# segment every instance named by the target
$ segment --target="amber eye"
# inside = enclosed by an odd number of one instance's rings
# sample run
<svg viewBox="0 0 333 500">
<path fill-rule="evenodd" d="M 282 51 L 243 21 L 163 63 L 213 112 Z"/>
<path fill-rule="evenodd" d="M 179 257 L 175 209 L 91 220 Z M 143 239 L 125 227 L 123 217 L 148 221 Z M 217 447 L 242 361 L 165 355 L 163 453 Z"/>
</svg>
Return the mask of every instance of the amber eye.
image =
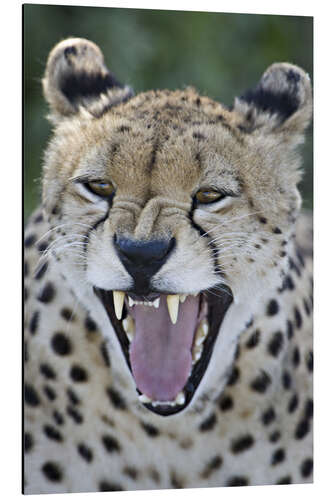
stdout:
<svg viewBox="0 0 333 500">
<path fill-rule="evenodd" d="M 108 197 L 114 193 L 115 189 L 112 183 L 108 182 L 98 181 L 94 181 L 86 184 L 86 185 L 90 191 L 97 195 L 101 197 Z"/>
<path fill-rule="evenodd" d="M 225 198 L 226 194 L 213 190 L 207 190 L 204 189 L 200 190 L 196 193 L 195 198 L 197 202 L 203 204 L 207 204 L 215 202 Z"/>
</svg>

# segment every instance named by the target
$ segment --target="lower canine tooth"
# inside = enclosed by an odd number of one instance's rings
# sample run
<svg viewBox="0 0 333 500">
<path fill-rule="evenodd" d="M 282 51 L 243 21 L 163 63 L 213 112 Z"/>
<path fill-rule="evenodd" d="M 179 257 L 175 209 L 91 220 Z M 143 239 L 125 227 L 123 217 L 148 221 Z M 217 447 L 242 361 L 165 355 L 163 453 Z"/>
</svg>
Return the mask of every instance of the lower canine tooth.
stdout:
<svg viewBox="0 0 333 500">
<path fill-rule="evenodd" d="M 192 363 L 195 364 L 200 358 L 203 350 L 203 346 L 202 344 L 198 346 L 196 346 L 194 347 L 192 353 Z"/>
<path fill-rule="evenodd" d="M 117 319 L 120 320 L 122 316 L 122 313 L 125 296 L 125 293 L 121 291 L 113 291 L 113 296 L 115 312 Z"/>
<path fill-rule="evenodd" d="M 208 322 L 205 318 L 204 320 L 202 320 L 196 332 L 195 339 L 195 346 L 200 346 L 204 341 L 205 340 L 209 330 Z"/>
<path fill-rule="evenodd" d="M 168 295 L 167 298 L 167 304 L 170 317 L 172 324 L 176 324 L 178 316 L 179 300 L 179 295 L 175 294 L 177 295 Z"/>
<path fill-rule="evenodd" d="M 134 339 L 135 328 L 135 324 L 133 318 L 130 316 L 129 316 L 122 321 L 122 325 L 130 342 Z"/>
<path fill-rule="evenodd" d="M 185 400 L 185 395 L 183 391 L 182 390 L 179 394 L 178 392 L 177 398 L 176 396 L 175 402 L 180 405 L 184 404 Z"/>
<path fill-rule="evenodd" d="M 140 394 L 138 398 L 141 403 L 148 403 L 152 402 L 151 398 L 150 398 L 146 395 L 144 394 Z"/>
</svg>

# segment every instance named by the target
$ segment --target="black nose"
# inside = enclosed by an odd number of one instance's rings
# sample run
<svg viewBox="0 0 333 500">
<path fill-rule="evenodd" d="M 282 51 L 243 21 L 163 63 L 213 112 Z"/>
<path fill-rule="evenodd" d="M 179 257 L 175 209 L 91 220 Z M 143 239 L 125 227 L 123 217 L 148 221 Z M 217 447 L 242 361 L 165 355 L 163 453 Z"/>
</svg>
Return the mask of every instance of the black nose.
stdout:
<svg viewBox="0 0 333 500">
<path fill-rule="evenodd" d="M 143 295 L 149 292 L 149 285 L 151 277 L 159 270 L 169 257 L 175 245 L 175 237 L 168 240 L 155 240 L 143 241 L 131 239 L 123 237 L 118 237 L 114 235 L 114 244 L 118 255 L 125 268 L 134 279 L 134 287 L 136 292 Z"/>
</svg>

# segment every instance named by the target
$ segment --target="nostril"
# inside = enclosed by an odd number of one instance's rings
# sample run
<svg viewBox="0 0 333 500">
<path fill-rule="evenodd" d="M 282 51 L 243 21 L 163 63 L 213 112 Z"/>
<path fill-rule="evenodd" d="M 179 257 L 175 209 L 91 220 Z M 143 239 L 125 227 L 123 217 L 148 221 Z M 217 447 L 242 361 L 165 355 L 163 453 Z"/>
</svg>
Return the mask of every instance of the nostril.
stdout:
<svg viewBox="0 0 333 500">
<path fill-rule="evenodd" d="M 121 259 L 126 259 L 137 265 L 147 264 L 153 262 L 164 261 L 175 246 L 175 238 L 171 238 L 170 240 L 156 240 L 142 241 L 121 237 L 117 237 L 115 234 L 114 239 L 114 244 Z"/>
</svg>

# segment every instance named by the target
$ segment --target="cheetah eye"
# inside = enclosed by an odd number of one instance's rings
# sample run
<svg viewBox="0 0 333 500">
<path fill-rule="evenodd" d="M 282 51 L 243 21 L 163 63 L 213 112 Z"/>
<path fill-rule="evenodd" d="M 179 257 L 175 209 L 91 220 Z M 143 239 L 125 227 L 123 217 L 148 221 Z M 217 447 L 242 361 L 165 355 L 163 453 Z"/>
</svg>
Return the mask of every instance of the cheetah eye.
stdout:
<svg viewBox="0 0 333 500">
<path fill-rule="evenodd" d="M 202 189 L 202 190 L 197 191 L 195 195 L 195 199 L 198 203 L 203 204 L 209 204 L 224 199 L 227 195 L 228 194 L 219 191 Z"/>
<path fill-rule="evenodd" d="M 93 181 L 91 182 L 85 183 L 85 186 L 93 193 L 101 197 L 105 197 L 106 198 L 110 196 L 115 192 L 115 188 L 111 182 L 97 181 Z"/>
</svg>

